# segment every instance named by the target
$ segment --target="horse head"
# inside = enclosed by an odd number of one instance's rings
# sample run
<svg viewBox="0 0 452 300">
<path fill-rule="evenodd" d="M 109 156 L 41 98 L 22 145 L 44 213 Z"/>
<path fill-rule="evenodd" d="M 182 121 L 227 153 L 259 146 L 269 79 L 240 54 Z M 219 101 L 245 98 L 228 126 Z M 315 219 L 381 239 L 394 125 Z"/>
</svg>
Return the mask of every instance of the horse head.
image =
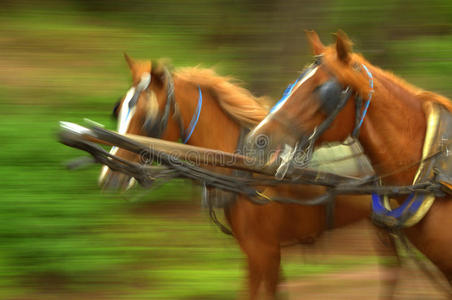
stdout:
<svg viewBox="0 0 452 300">
<path fill-rule="evenodd" d="M 176 131 L 177 125 L 169 119 L 170 110 L 173 108 L 168 105 L 174 98 L 174 89 L 171 74 L 164 64 L 147 61 L 137 61 L 125 54 L 125 58 L 131 72 L 132 78 L 132 85 L 126 93 L 115 105 L 113 111 L 113 115 L 117 120 L 117 131 L 121 134 L 130 134 L 143 135 L 155 137 L 161 137 L 164 133 L 167 140 L 177 140 L 178 135 Z M 125 189 L 131 186 L 134 182 L 133 178 L 121 173 L 110 170 L 107 166 L 103 166 L 99 179 L 99 183 L 103 188 L 110 189 Z M 143 157 L 137 154 L 116 147 L 112 147 L 110 153 L 127 160 L 142 163 Z"/>
<path fill-rule="evenodd" d="M 300 77 L 260 124 L 248 135 L 247 142 L 248 148 L 266 152 L 267 165 L 274 164 L 278 166 L 277 176 L 282 177 L 286 174 L 289 165 L 295 163 L 301 168 L 309 162 L 314 146 L 322 142 L 343 141 L 350 135 L 356 135 L 360 131 L 355 119 L 362 123 L 362 106 L 355 105 L 349 99 L 354 98 L 356 103 L 362 103 L 365 98 L 367 104 L 373 88 L 369 85 L 369 76 L 366 70 L 364 59 L 359 55 L 352 52 L 352 43 L 344 33 L 340 31 L 336 34 L 336 42 L 329 46 L 324 46 L 315 32 L 308 31 L 307 36 L 315 57 L 314 62 L 306 68 Z"/>
</svg>

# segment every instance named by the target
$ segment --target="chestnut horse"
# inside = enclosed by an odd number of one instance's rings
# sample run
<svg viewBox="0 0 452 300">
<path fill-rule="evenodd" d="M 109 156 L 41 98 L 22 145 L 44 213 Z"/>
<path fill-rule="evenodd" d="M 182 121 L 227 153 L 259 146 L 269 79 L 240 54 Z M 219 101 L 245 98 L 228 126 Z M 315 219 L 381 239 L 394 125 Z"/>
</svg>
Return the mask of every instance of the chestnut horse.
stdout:
<svg viewBox="0 0 452 300">
<path fill-rule="evenodd" d="M 136 61 L 125 55 L 132 74 L 133 86 L 114 109 L 118 119 L 118 132 L 157 136 L 170 141 L 177 141 L 181 139 L 188 144 L 230 152 L 235 152 L 242 127 L 253 127 L 267 115 L 267 111 L 259 103 L 259 99 L 254 97 L 246 90 L 231 82 L 229 78 L 217 76 L 211 69 L 184 68 L 170 74 L 164 65 L 145 61 Z M 310 241 L 326 229 L 325 207 L 321 206 L 303 206 L 291 204 L 270 203 L 262 206 L 254 204 L 242 195 L 237 195 L 236 199 L 224 209 L 226 218 L 234 237 L 247 257 L 248 277 L 248 299 L 275 299 L 280 272 L 281 243 Z M 368 197 L 339 197 L 336 202 L 334 227 L 340 227 L 369 217 L 370 209 Z M 276 194 L 283 196 L 309 199 L 321 194 L 325 189 L 311 186 L 305 187 L 285 186 L 277 188 L 269 188 L 264 192 L 269 196 Z M 131 179 L 124 175 L 110 170 L 104 166 L 99 181 L 104 188 L 128 187 Z M 113 148 L 113 152 L 120 157 L 135 161 L 139 160 L 139 156 L 124 150 Z M 395 280 L 389 278 L 386 285 L 391 295 Z M 173 92 L 175 100 L 170 100 Z M 167 101 L 172 101 L 170 108 Z M 395 252 L 389 249 L 391 255 Z M 167 85 L 171 81 L 174 85 Z"/>
<path fill-rule="evenodd" d="M 360 55 L 352 52 L 351 40 L 340 30 L 336 35 L 336 42 L 329 46 L 324 46 L 315 32 L 306 32 L 316 58 L 315 63 L 307 68 L 306 74 L 294 88 L 285 101 L 280 103 L 249 135 L 247 142 L 252 146 L 257 147 L 255 140 L 257 136 L 267 135 L 271 142 L 265 151 L 273 151 L 285 145 L 293 149 L 298 141 L 314 136 L 318 137 L 316 144 L 331 141 L 342 141 L 353 133 L 362 145 L 365 153 L 369 158 L 378 175 L 386 174 L 382 183 L 392 185 L 411 185 L 421 158 L 426 130 L 426 116 L 424 107 L 432 103 L 441 104 L 447 111 L 452 112 L 452 105 L 449 99 L 434 93 L 422 90 L 411 85 L 396 76 L 373 65 Z M 450 282 L 452 278 L 452 204 L 450 197 L 438 198 L 423 219 L 414 226 L 406 228 L 402 231 L 416 247 L 438 267 Z M 334 119 L 323 132 L 318 132 L 333 113 Z M 363 104 L 358 110 L 356 103 L 358 96 L 363 100 Z M 397 201 L 401 204 L 404 199 L 398 197 Z M 306 150 L 306 146 L 301 147 L 298 143 L 299 149 Z"/>
</svg>

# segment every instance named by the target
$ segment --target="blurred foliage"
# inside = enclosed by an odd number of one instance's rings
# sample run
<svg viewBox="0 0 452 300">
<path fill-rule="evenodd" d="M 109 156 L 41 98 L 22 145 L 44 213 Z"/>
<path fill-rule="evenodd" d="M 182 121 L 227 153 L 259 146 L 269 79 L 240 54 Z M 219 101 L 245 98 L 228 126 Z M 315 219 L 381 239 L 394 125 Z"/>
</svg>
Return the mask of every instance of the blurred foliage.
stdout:
<svg viewBox="0 0 452 300">
<path fill-rule="evenodd" d="M 138 58 L 170 57 L 175 66 L 195 65 L 214 66 L 222 74 L 230 74 L 244 81 L 253 92 L 278 97 L 283 89 L 311 59 L 302 29 L 316 29 L 325 43 L 332 42 L 331 33 L 342 27 L 355 41 L 355 48 L 375 63 L 404 76 L 406 80 L 452 97 L 452 88 L 448 79 L 452 71 L 452 4 L 450 0 L 365 2 L 356 0 L 295 0 L 277 1 L 263 0 L 227 1 L 223 0 L 169 1 L 46 0 L 42 1 L 3 1 L 0 16 L 0 187 L 3 195 L 0 212 L 0 297 L 62 295 L 75 292 L 92 299 L 93 295 L 132 298 L 179 299 L 183 298 L 230 299 L 242 286 L 242 256 L 232 240 L 224 237 L 208 224 L 208 218 L 199 213 L 198 189 L 178 180 L 149 193 L 139 190 L 127 195 L 103 194 L 96 187 L 97 168 L 68 172 L 62 163 L 81 154 L 57 143 L 54 136 L 59 120 L 80 122 L 85 118 L 93 119 L 113 129 L 110 113 L 114 101 L 126 91 L 130 78 L 121 55 L 125 51 Z M 298 261 L 288 261 L 289 275 L 329 271 L 330 266 L 302 264 Z M 165 202 L 175 210 L 166 214 L 157 209 Z"/>
</svg>

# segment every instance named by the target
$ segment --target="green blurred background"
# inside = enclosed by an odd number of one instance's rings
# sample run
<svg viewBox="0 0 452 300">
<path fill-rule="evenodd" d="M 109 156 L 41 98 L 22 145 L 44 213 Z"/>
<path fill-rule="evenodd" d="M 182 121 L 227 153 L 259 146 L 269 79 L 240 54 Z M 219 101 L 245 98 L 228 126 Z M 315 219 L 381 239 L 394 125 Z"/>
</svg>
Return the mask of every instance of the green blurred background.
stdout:
<svg viewBox="0 0 452 300">
<path fill-rule="evenodd" d="M 99 168 L 68 172 L 61 163 L 82 154 L 56 142 L 55 135 L 59 120 L 80 122 L 86 117 L 114 128 L 110 115 L 114 103 L 129 87 L 130 77 L 121 53 L 126 52 L 137 58 L 170 58 L 175 67 L 198 65 L 215 68 L 220 74 L 238 77 L 257 95 L 269 95 L 275 99 L 310 59 L 303 29 L 316 29 L 325 43 L 332 42 L 331 34 L 341 27 L 355 42 L 355 47 L 375 64 L 392 70 L 414 84 L 452 97 L 452 2 L 448 0 L 413 1 L 307 0 L 244 0 L 240 1 L 206 0 L 109 1 L 105 0 L 27 1 L 3 0 L 0 12 L 0 184 L 1 193 L 0 224 L 0 299 L 58 299 L 71 295 L 76 299 L 233 299 L 243 285 L 242 255 L 232 239 L 221 234 L 201 211 L 199 189 L 181 181 L 173 182 L 151 193 L 142 190 L 120 195 L 101 193 L 96 184 Z M 352 263 L 365 263 L 361 258 L 345 258 L 313 265 L 290 257 L 286 263 L 286 275 L 293 277 L 343 268 Z"/>
</svg>

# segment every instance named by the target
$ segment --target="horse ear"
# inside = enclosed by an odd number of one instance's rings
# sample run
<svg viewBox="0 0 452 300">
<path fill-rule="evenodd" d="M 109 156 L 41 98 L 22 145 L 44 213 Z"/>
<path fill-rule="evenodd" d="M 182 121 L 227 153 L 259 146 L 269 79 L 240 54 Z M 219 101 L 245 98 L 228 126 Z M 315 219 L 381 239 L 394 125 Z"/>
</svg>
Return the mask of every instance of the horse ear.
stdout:
<svg viewBox="0 0 452 300">
<path fill-rule="evenodd" d="M 157 61 L 152 61 L 151 64 L 152 65 L 151 70 L 152 79 L 153 81 L 159 83 L 157 84 L 163 85 L 165 81 L 165 76 L 166 76 L 165 72 L 166 64 L 164 60 L 161 60 Z"/>
<path fill-rule="evenodd" d="M 318 35 L 314 30 L 305 30 L 305 33 L 311 46 L 312 50 L 314 55 L 319 55 L 323 53 L 325 48 Z"/>
<path fill-rule="evenodd" d="M 159 77 L 164 75 L 164 68 L 165 66 L 163 62 L 161 61 L 152 61 L 151 66 L 152 64 L 151 73 L 154 77 L 155 76 Z"/>
<path fill-rule="evenodd" d="M 135 62 L 128 54 L 124 52 L 124 57 L 131 71 L 134 68 Z"/>
<path fill-rule="evenodd" d="M 346 33 L 341 30 L 337 30 L 339 31 L 335 34 L 336 38 L 336 48 L 337 56 L 339 60 L 345 63 L 348 63 L 350 59 L 350 55 L 352 51 L 352 46 L 353 44 L 346 34 Z"/>
</svg>

